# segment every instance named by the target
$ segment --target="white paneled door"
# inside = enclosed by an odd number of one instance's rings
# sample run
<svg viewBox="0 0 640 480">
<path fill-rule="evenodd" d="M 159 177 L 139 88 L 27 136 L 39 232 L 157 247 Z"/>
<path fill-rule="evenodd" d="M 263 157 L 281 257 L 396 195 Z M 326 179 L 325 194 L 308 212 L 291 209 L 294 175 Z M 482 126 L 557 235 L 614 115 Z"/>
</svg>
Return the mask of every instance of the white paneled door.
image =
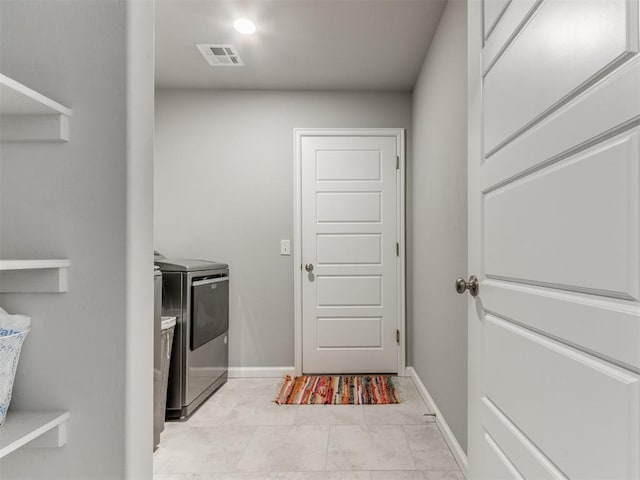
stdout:
<svg viewBox="0 0 640 480">
<path fill-rule="evenodd" d="M 640 98 L 639 13 L 637 0 L 469 0 L 469 273 L 479 278 L 479 293 L 469 299 L 469 459 L 470 479 L 639 479 L 640 473 Z"/>
<path fill-rule="evenodd" d="M 399 286 L 399 161 L 401 136 L 394 134 L 353 134 L 315 135 L 311 133 L 299 136 L 299 164 L 301 183 L 301 223 L 302 371 L 306 373 L 369 373 L 398 372 Z"/>
</svg>

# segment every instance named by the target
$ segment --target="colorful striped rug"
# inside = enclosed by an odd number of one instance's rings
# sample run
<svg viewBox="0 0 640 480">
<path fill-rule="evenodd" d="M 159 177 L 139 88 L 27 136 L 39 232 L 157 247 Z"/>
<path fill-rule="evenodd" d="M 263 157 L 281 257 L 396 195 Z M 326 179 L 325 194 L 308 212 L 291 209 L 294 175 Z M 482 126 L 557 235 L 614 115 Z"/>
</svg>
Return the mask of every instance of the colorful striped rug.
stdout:
<svg viewBox="0 0 640 480">
<path fill-rule="evenodd" d="M 304 376 L 296 377 L 286 376 L 275 402 L 279 404 L 370 404 L 393 404 L 400 403 L 392 378 L 388 375 L 368 376 L 350 376 L 340 375 L 338 376 Z"/>
</svg>

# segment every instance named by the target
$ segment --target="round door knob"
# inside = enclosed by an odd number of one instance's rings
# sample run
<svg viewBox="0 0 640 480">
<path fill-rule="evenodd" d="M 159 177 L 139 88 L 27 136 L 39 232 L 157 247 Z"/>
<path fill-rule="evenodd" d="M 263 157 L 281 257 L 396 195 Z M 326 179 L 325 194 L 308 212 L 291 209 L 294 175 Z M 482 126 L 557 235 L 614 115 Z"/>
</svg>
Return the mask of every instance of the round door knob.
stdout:
<svg viewBox="0 0 640 480">
<path fill-rule="evenodd" d="M 308 272 L 312 272 L 314 268 L 313 264 L 309 263 L 305 265 L 305 270 Z"/>
<path fill-rule="evenodd" d="M 477 297 L 479 290 L 479 285 L 478 280 L 475 275 L 470 276 L 468 281 L 465 281 L 464 278 L 457 278 L 455 284 L 456 290 L 458 294 L 462 294 L 468 290 L 472 297 Z"/>
</svg>

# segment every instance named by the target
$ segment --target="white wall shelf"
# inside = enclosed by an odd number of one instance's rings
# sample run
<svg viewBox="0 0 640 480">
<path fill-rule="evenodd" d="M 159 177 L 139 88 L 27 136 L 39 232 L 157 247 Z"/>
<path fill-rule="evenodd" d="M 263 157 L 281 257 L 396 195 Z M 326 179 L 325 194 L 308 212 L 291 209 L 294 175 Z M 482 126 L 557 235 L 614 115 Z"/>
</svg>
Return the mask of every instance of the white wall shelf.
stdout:
<svg viewBox="0 0 640 480">
<path fill-rule="evenodd" d="M 69 118 L 72 114 L 72 110 L 4 75 L 0 74 L 0 140 L 4 142 L 30 142 L 53 141 L 69 141 Z"/>
<path fill-rule="evenodd" d="M 0 293 L 62 293 L 68 291 L 68 269 L 72 263 L 66 259 L 44 259 L 42 260 L 0 260 Z"/>
<path fill-rule="evenodd" d="M 5 424 L 0 427 L 0 458 L 5 456 L 22 447 L 33 448 L 59 448 L 67 443 L 67 421 L 70 416 L 70 412 L 22 411 L 15 411 L 9 410 Z"/>
</svg>

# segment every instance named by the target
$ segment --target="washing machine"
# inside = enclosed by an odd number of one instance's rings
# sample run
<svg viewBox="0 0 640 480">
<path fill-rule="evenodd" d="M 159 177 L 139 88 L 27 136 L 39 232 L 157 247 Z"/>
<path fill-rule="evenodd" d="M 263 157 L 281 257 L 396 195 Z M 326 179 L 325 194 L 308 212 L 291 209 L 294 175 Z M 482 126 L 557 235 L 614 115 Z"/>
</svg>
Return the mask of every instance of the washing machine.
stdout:
<svg viewBox="0 0 640 480">
<path fill-rule="evenodd" d="M 162 272 L 162 315 L 176 317 L 176 322 L 168 383 L 166 418 L 171 419 L 186 419 L 216 390 L 226 382 L 228 365 L 229 295 L 229 268 L 227 264 L 203 260 L 156 258 L 155 262 Z"/>
</svg>

